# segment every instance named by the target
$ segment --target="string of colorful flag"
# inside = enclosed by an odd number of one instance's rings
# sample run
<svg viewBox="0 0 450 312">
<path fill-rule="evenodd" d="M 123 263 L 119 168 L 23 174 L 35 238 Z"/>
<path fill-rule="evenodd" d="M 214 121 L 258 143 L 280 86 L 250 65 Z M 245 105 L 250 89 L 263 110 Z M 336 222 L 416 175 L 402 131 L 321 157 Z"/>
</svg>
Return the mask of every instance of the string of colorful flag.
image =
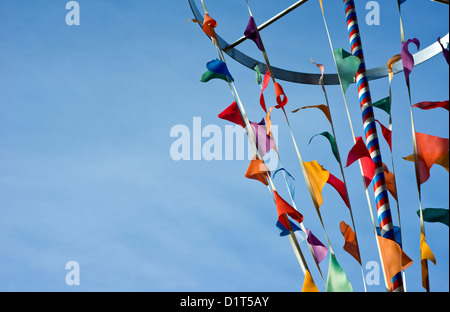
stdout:
<svg viewBox="0 0 450 312">
<path fill-rule="evenodd" d="M 309 144 L 319 137 L 326 138 L 331 147 L 331 153 L 339 164 L 342 180 L 328 171 L 316 161 L 304 162 L 292 126 L 285 108 L 289 99 L 273 74 L 268 55 L 248 1 L 246 3 L 250 17 L 243 36 L 253 41 L 263 56 L 268 69 L 263 77 L 259 66 L 255 67 L 256 80 L 261 89 L 259 104 L 264 112 L 264 118 L 258 123 L 250 121 L 238 93 L 233 77 L 229 71 L 223 51 L 217 39 L 215 29 L 218 25 L 217 21 L 211 18 L 202 0 L 205 16 L 203 21 L 191 20 L 201 25 L 203 32 L 209 36 L 217 50 L 219 58 L 207 63 L 207 70 L 201 77 L 200 81 L 205 83 L 217 78 L 226 81 L 235 101 L 220 114 L 219 118 L 244 127 L 255 155 L 244 177 L 258 181 L 267 186 L 275 204 L 277 215 L 276 225 L 280 230 L 280 236 L 289 238 L 305 277 L 302 292 L 319 292 L 295 233 L 300 231 L 305 233 L 308 248 L 328 292 L 353 292 L 353 286 L 339 263 L 327 233 L 320 208 L 324 201 L 322 193 L 325 186 L 329 185 L 336 190 L 349 210 L 352 226 L 342 221 L 338 225 L 345 241 L 343 249 L 359 263 L 365 288 L 364 274 L 355 220 L 349 194 L 347 181 L 336 135 L 328 97 L 323 80 L 325 69 L 323 65 L 314 63 L 321 71 L 321 79 L 317 83 L 322 86 L 326 104 L 307 106 L 294 110 L 293 115 L 310 108 L 320 109 L 330 123 L 331 132 L 325 131 L 312 137 Z M 334 50 L 326 19 L 323 3 L 319 0 L 327 33 L 336 67 L 353 137 L 354 146 L 348 153 L 346 168 L 359 161 L 362 176 L 387 290 L 394 292 L 406 291 L 405 271 L 413 263 L 403 250 L 400 211 L 393 153 L 392 87 L 393 73 L 392 68 L 395 63 L 403 61 L 408 91 L 410 96 L 414 154 L 404 158 L 415 163 L 420 207 L 418 214 L 421 224 L 421 255 L 423 286 L 429 292 L 428 261 L 437 262 L 426 241 L 424 222 L 449 224 L 448 209 L 422 209 L 421 185 L 430 179 L 430 168 L 437 164 L 449 170 L 449 140 L 415 132 L 413 108 L 424 110 L 443 108 L 448 111 L 449 102 L 422 102 L 412 106 L 410 78 L 415 63 L 408 49 L 409 43 L 415 43 L 419 47 L 419 41 L 415 39 L 405 42 L 405 38 L 400 6 L 404 1 L 399 0 L 399 7 L 402 42 L 401 53 L 388 61 L 389 77 L 389 96 L 377 102 L 372 103 L 354 0 L 343 0 L 351 48 L 351 54 L 342 48 Z M 272 114 L 281 111 L 289 131 L 300 165 L 307 186 L 327 242 L 327 247 L 305 226 L 307 222 L 297 208 L 295 202 L 295 179 L 282 163 L 280 153 L 272 133 Z M 358 88 L 366 141 L 361 137 L 356 137 L 345 94 L 355 81 Z M 377 124 L 390 149 L 392 173 L 383 161 L 377 131 Z M 277 154 L 281 167 L 272 173 L 263 159 L 272 150 Z M 282 176 L 292 204 L 281 197 L 275 186 L 276 176 Z M 275 93 L 275 106 L 268 108 L 264 93 L 272 80 Z M 396 200 L 399 226 L 394 226 L 390 210 L 389 193 Z M 374 107 L 387 113 L 389 117 L 389 127 L 384 126 L 375 116 Z M 373 183 L 378 221 L 376 225 L 368 190 Z M 329 255 L 328 275 L 325 281 L 320 265 Z M 448 50 L 441 44 L 443 54 L 448 63 Z"/>
</svg>

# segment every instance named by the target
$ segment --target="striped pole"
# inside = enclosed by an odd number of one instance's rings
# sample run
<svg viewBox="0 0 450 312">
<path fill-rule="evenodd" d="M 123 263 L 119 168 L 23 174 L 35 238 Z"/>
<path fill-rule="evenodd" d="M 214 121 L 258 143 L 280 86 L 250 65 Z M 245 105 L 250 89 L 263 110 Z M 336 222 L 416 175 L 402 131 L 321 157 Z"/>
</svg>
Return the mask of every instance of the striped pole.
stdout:
<svg viewBox="0 0 450 312">
<path fill-rule="evenodd" d="M 357 73 L 356 78 L 357 85 L 362 114 L 367 146 L 372 158 L 376 165 L 376 171 L 373 184 L 379 222 L 381 231 L 381 236 L 388 239 L 395 240 L 395 236 L 389 200 L 380 148 L 370 91 L 365 62 L 362 44 L 354 1 L 352 0 L 343 0 L 344 4 L 350 43 L 352 54 L 361 60 L 361 64 Z M 392 281 L 392 291 L 397 292 L 404 292 L 401 271 Z"/>
</svg>

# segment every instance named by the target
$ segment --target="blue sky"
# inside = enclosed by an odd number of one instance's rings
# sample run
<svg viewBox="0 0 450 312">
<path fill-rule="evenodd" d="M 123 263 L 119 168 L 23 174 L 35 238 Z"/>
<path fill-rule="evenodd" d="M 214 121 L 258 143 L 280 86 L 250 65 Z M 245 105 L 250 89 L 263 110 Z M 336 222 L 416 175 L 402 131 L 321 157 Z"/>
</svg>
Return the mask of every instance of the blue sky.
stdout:
<svg viewBox="0 0 450 312">
<path fill-rule="evenodd" d="M 207 62 L 217 57 L 216 51 L 196 24 L 184 22 L 193 17 L 187 1 L 78 1 L 81 8 L 81 25 L 69 27 L 65 22 L 65 1 L 2 0 L 0 8 L 0 291 L 300 291 L 303 281 L 303 275 L 287 239 L 278 236 L 274 203 L 265 186 L 243 178 L 249 161 L 172 161 L 170 130 L 177 125 L 192 127 L 193 117 L 201 117 L 203 125 L 226 126 L 217 116 L 233 101 L 226 84 L 218 80 L 203 85 L 199 81 Z M 262 33 L 271 60 L 274 66 L 308 72 L 318 71 L 309 59 L 325 65 L 327 72 L 335 72 L 318 2 L 310 1 L 304 6 Z M 415 262 L 407 272 L 407 286 L 410 291 L 422 291 L 420 271 L 418 202 L 413 165 L 400 159 L 412 153 L 408 100 L 402 73 L 395 78 L 393 88 L 394 148 L 406 252 Z M 381 26 L 368 26 L 363 23 L 366 12 L 363 0 L 357 3 L 368 67 L 381 66 L 401 50 L 396 4 L 385 0 L 381 4 Z M 425 48 L 448 32 L 448 10 L 442 4 L 408 1 L 402 6 L 407 38 L 417 37 Z M 290 117 L 305 162 L 317 160 L 339 178 L 339 169 L 327 145 L 318 140 L 308 146 L 309 139 L 315 134 L 329 130 L 327 121 L 317 111 L 305 111 Z M 338 259 L 356 290 L 363 291 L 360 267 L 342 249 L 344 242 L 339 230 L 340 221 L 350 222 L 348 211 L 333 190 L 325 189 L 322 212 L 327 230 Z M 283 163 L 297 180 L 296 204 L 305 217 L 305 223 L 320 240 L 325 238 L 305 185 L 282 115 L 274 113 L 273 122 L 279 125 L 279 148 Z M 415 69 L 412 76 L 413 102 L 448 100 L 448 67 L 441 55 Z M 346 169 L 364 262 L 378 261 L 370 218 L 358 170 L 356 166 Z M 211 15 L 219 21 L 218 32 L 230 42 L 242 36 L 249 17 L 244 1 L 206 1 Z M 448 291 L 449 279 L 448 265 L 449 251 L 448 228 L 440 224 L 426 224 L 427 239 L 438 260 L 438 266 L 429 265 L 432 291 Z M 229 67 L 252 122 L 259 121 L 263 115 L 258 103 L 260 90 L 254 81 L 254 73 L 229 59 Z M 431 180 L 423 186 L 424 207 L 448 209 L 448 173 L 440 167 L 433 167 Z M 331 108 L 343 157 L 353 145 L 339 87 L 328 87 Z M 320 87 L 282 83 L 290 100 L 288 110 L 325 103 Z M 334 46 L 349 49 L 343 6 L 340 2 L 326 0 L 325 6 Z M 448 113 L 415 111 L 418 131 L 448 138 Z M 251 5 L 258 24 L 269 18 L 294 2 L 265 0 Z M 79 261 L 81 269 L 81 286 L 71 288 L 65 284 L 66 262 Z M 355 129 L 362 136 L 362 126 L 356 90 L 352 85 L 347 94 Z M 371 84 L 374 101 L 388 96 L 388 81 L 384 78 Z M 239 49 L 256 58 L 261 57 L 253 44 L 245 43 Z M 382 141 L 385 163 L 389 160 L 388 147 Z M 320 289 L 325 289 L 314 269 L 313 275 Z M 377 119 L 387 124 L 387 117 L 378 111 Z M 383 291 L 383 286 L 369 287 L 368 291 Z M 268 90 L 266 100 L 273 99 L 273 90 Z M 322 265 L 322 271 L 327 271 L 328 259 Z"/>
</svg>

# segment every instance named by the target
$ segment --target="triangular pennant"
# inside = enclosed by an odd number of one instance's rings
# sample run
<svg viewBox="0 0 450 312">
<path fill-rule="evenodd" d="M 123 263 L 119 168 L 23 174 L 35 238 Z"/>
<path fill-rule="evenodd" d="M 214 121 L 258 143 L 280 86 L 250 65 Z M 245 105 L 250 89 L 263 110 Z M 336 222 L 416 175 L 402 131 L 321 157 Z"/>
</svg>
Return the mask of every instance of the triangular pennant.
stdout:
<svg viewBox="0 0 450 312">
<path fill-rule="evenodd" d="M 332 252 L 331 254 L 330 262 L 329 266 L 327 282 L 326 287 L 326 292 L 353 292 L 353 288 L 345 273 Z"/>
<path fill-rule="evenodd" d="M 331 124 L 332 124 L 332 120 L 331 115 L 329 109 L 327 105 L 317 105 L 313 106 L 308 106 L 297 109 L 293 111 L 292 112 L 292 113 L 296 113 L 300 111 L 301 110 L 312 108 L 316 108 L 321 110 L 325 115 L 330 123 Z"/>
<path fill-rule="evenodd" d="M 351 207 L 346 189 L 344 182 L 339 179 L 332 174 L 330 172 L 329 177 L 327 183 L 333 187 L 339 194 L 349 209 L 351 209 Z"/>
<path fill-rule="evenodd" d="M 275 191 L 274 190 L 275 201 L 277 209 L 278 217 L 279 222 L 287 229 L 289 230 L 293 230 L 288 220 L 287 216 L 289 216 L 300 224 L 303 222 L 303 215 L 300 213 L 290 205 Z"/>
<path fill-rule="evenodd" d="M 289 230 L 285 227 L 284 226 L 280 221 L 277 221 L 276 226 L 280 231 L 280 236 L 283 237 L 287 236 L 291 234 Z M 296 224 L 289 221 L 291 227 L 293 232 L 297 232 L 300 231 L 301 233 L 301 230 Z"/>
<path fill-rule="evenodd" d="M 202 28 L 205 34 L 217 40 L 217 36 L 214 29 L 217 27 L 217 22 L 206 13 L 204 19 Z"/>
<path fill-rule="evenodd" d="M 302 292 L 309 293 L 319 292 L 319 290 L 315 284 L 309 271 L 306 271 L 305 278 L 302 290 Z"/>
<path fill-rule="evenodd" d="M 423 210 L 423 217 L 425 222 L 432 223 L 441 223 L 446 225 L 449 226 L 449 210 L 447 209 L 433 208 L 428 208 Z M 417 211 L 417 214 L 420 218 L 420 211 L 421 210 Z"/>
<path fill-rule="evenodd" d="M 307 237 L 307 241 L 313 250 L 314 251 L 313 256 L 317 264 L 320 264 L 326 257 L 328 253 L 328 248 L 315 236 L 314 235 L 311 231 L 307 229 L 306 231 Z"/>
<path fill-rule="evenodd" d="M 390 149 L 392 153 L 392 132 L 387 128 L 380 122 L 377 119 L 376 121 L 380 126 L 382 130 L 382 133 L 384 137 L 390 148 Z"/>
<path fill-rule="evenodd" d="M 254 41 L 260 51 L 264 51 L 264 46 L 259 33 L 258 28 L 254 19 L 253 16 L 251 16 L 248 24 L 246 29 L 244 33 L 244 36 L 248 39 Z"/>
<path fill-rule="evenodd" d="M 388 167 L 384 164 L 383 164 L 385 176 L 386 184 L 386 186 L 391 195 L 393 196 L 396 201 L 398 201 L 395 178 L 394 174 L 390 172 Z"/>
<path fill-rule="evenodd" d="M 391 114 L 391 97 L 388 97 L 374 103 L 373 106 L 384 111 L 389 115 Z"/>
<path fill-rule="evenodd" d="M 420 42 L 418 39 L 414 38 L 415 39 L 410 39 L 406 42 L 403 42 L 401 52 L 405 77 L 407 82 L 408 88 L 410 84 L 409 81 L 410 73 L 411 75 L 413 68 L 414 70 L 415 63 L 413 55 L 409 52 L 409 44 L 414 43 L 419 51 L 420 47 Z"/>
<path fill-rule="evenodd" d="M 355 78 L 361 63 L 361 61 L 358 57 L 354 56 L 341 48 L 335 50 L 334 53 L 336 61 L 341 82 L 345 94 L 351 84 L 355 82 Z"/>
<path fill-rule="evenodd" d="M 418 150 L 419 165 L 420 171 L 420 183 L 423 184 L 429 180 L 430 176 L 430 171 L 433 166 L 437 163 L 442 161 L 446 157 L 449 152 L 449 139 L 442 138 L 421 133 L 416 133 L 416 138 Z M 414 154 L 404 158 L 406 160 L 414 162 L 415 161 Z"/>
<path fill-rule="evenodd" d="M 276 143 L 272 137 L 267 134 L 267 130 L 264 119 L 262 119 L 262 120 L 259 124 L 252 122 L 250 123 L 252 127 L 254 134 L 255 134 L 256 146 L 261 156 L 262 157 L 263 157 L 273 149 L 276 147 Z"/>
<path fill-rule="evenodd" d="M 314 198 L 318 205 L 318 207 L 322 206 L 323 202 L 322 191 L 324 187 L 329 179 L 330 173 L 323 168 L 316 160 L 311 162 L 306 162 L 304 163 L 307 174 L 312 188 L 313 194 L 311 194 Z"/>
<path fill-rule="evenodd" d="M 413 261 L 405 254 L 398 243 L 392 240 L 388 239 L 378 236 L 379 245 L 382 255 L 383 262 L 389 289 L 392 290 L 392 279 L 399 273 L 405 270 L 412 265 Z"/>
<path fill-rule="evenodd" d="M 442 108 L 448 111 L 449 111 L 449 101 L 436 102 L 432 102 L 426 101 L 425 102 L 421 102 L 413 106 L 414 108 L 418 108 L 424 110 L 430 110 L 440 108 Z"/>
<path fill-rule="evenodd" d="M 230 81 L 234 81 L 234 80 L 227 67 L 226 63 L 218 59 L 216 59 L 212 61 L 207 63 L 207 69 L 211 72 L 216 74 L 220 74 L 226 76 Z"/>
<path fill-rule="evenodd" d="M 427 290 L 429 290 L 428 261 L 431 261 L 435 266 L 437 263 L 435 257 L 432 251 L 426 242 L 426 238 L 424 234 L 422 232 L 421 235 L 421 255 L 422 277 L 422 283 L 423 287 Z"/>
<path fill-rule="evenodd" d="M 268 178 L 270 175 L 270 171 L 266 164 L 257 156 L 255 155 L 249 166 L 249 167 L 245 175 L 245 177 L 249 179 L 253 179 L 261 182 L 262 183 L 267 186 L 269 185 Z"/>
<path fill-rule="evenodd" d="M 356 261 L 357 261 L 361 264 L 360 252 L 355 232 L 353 231 L 349 225 L 347 225 L 343 220 L 340 225 L 340 229 L 342 234 L 344 237 L 345 241 L 344 250 L 354 257 Z"/>
<path fill-rule="evenodd" d="M 238 125 L 244 128 L 245 128 L 245 124 L 243 120 L 241 115 L 240 110 L 236 102 L 234 102 L 225 110 L 220 114 L 217 116 L 221 119 L 229 121 Z"/>
<path fill-rule="evenodd" d="M 350 152 L 348 156 L 347 167 L 351 166 L 356 161 L 360 160 L 362 165 L 366 186 L 367 187 L 369 186 L 375 176 L 376 166 L 362 138 L 363 137 L 358 137 L 355 145 Z"/>
<path fill-rule="evenodd" d="M 323 133 L 315 135 L 316 136 L 312 137 L 309 143 L 310 145 L 314 138 L 318 136 L 322 136 L 326 138 L 329 142 L 331 146 L 333 154 L 338 162 L 340 163 L 340 159 L 339 155 L 336 141 L 334 137 L 331 133 L 327 132 L 323 132 Z"/>
</svg>

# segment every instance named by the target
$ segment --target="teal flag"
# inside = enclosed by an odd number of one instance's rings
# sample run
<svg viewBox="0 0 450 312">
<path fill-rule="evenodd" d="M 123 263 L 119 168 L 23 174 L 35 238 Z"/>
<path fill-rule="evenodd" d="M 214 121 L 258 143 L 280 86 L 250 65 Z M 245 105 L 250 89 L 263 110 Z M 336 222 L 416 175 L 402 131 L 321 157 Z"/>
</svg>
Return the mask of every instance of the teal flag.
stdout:
<svg viewBox="0 0 450 312">
<path fill-rule="evenodd" d="M 442 223 L 448 226 L 449 226 L 449 210 L 445 209 L 429 208 L 423 210 L 424 220 L 425 222 L 434 223 Z M 421 210 L 417 211 L 418 216 L 420 216 L 420 211 Z"/>
<path fill-rule="evenodd" d="M 361 63 L 359 58 L 347 52 L 341 48 L 335 50 L 334 53 L 339 73 L 341 80 L 342 86 L 344 90 L 344 94 L 346 92 L 351 84 L 355 82 L 355 78 Z"/>
<path fill-rule="evenodd" d="M 373 106 L 384 111 L 390 115 L 391 113 L 391 98 L 389 97 L 387 97 L 373 104 Z"/>
<path fill-rule="evenodd" d="M 345 273 L 337 261 L 335 256 L 332 252 L 331 255 L 328 273 L 327 283 L 326 288 L 326 292 L 353 292 L 353 288 L 347 277 Z"/>
<path fill-rule="evenodd" d="M 323 136 L 326 138 L 327 138 L 331 145 L 332 151 L 336 159 L 339 163 L 341 162 L 340 159 L 339 155 L 336 141 L 334 137 L 331 133 L 327 132 L 323 132 L 323 133 L 315 135 L 310 141 L 309 143 L 310 145 L 312 141 L 315 137 L 319 136 Z"/>
</svg>

